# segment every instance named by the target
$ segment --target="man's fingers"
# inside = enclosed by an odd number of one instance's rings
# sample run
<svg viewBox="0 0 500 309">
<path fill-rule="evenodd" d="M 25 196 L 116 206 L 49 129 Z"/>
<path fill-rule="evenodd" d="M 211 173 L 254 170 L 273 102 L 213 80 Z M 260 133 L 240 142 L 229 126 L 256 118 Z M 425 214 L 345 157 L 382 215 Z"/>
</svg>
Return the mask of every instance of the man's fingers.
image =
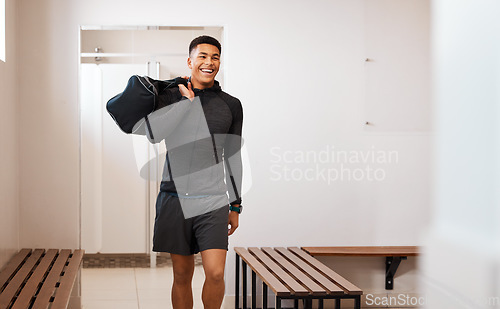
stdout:
<svg viewBox="0 0 500 309">
<path fill-rule="evenodd" d="M 179 91 L 180 91 L 182 95 L 185 95 L 187 91 L 187 88 L 182 84 L 178 84 Z"/>
<path fill-rule="evenodd" d="M 185 95 L 189 97 L 189 94 L 193 93 L 194 95 L 194 92 L 192 92 L 191 88 L 188 84 L 189 89 L 185 86 L 182 84 L 177 85 L 179 86 L 179 91 L 180 89 L 181 94 Z"/>
<path fill-rule="evenodd" d="M 228 232 L 228 236 L 233 234 L 236 228 L 234 228 L 231 224 L 231 227 Z"/>
<path fill-rule="evenodd" d="M 184 85 L 180 84 L 178 85 L 181 95 L 187 98 L 192 101 L 193 101 L 193 97 L 194 97 L 191 93 Z"/>
<path fill-rule="evenodd" d="M 230 227 L 228 230 L 228 236 L 234 233 L 235 229 L 236 230 L 238 226 L 238 224 L 233 224 L 231 219 L 228 220 L 228 224 Z"/>
</svg>

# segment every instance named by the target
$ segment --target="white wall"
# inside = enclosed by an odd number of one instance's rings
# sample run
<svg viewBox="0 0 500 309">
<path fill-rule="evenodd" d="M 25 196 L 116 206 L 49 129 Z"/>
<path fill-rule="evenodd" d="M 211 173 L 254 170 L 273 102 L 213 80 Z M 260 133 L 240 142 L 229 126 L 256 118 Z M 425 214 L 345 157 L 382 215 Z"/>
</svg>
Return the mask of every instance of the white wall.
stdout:
<svg viewBox="0 0 500 309">
<path fill-rule="evenodd" d="M 19 2 L 20 50 L 19 74 L 34 91 L 20 91 L 20 161 L 21 246 L 79 247 L 78 208 L 79 203 L 77 73 L 78 65 L 78 25 L 224 25 L 225 40 L 226 90 L 242 100 L 245 112 L 244 135 L 252 168 L 253 188 L 244 196 L 245 212 L 240 218 L 240 228 L 230 239 L 230 246 L 371 245 L 419 245 L 419 233 L 428 220 L 429 208 L 429 168 L 430 134 L 421 130 L 404 132 L 367 130 L 365 126 L 365 58 L 369 57 L 365 48 L 364 2 L 343 0 L 333 1 L 217 1 L 209 4 L 202 1 L 101 1 L 23 0 Z M 292 151 L 300 155 L 307 151 L 318 154 L 327 147 L 332 147 L 336 150 L 360 152 L 365 155 L 372 150 L 387 154 L 396 151 L 398 160 L 387 163 L 370 162 L 369 167 L 384 170 L 386 178 L 382 181 L 332 181 L 299 179 L 295 181 L 274 180 L 277 176 L 272 170 L 289 168 L 302 172 L 307 168 L 315 168 L 315 163 L 288 163 L 281 160 Z M 230 250 L 227 267 L 227 294 L 233 294 L 234 252 Z M 360 287 L 375 290 L 383 289 L 383 282 L 368 280 Z M 419 14 L 427 11 L 428 1 L 406 1 L 420 7 Z M 339 164 L 330 161 L 318 164 L 321 169 L 341 168 Z M 408 58 L 427 52 L 425 43 L 420 50 L 410 51 Z M 344 271 L 347 276 L 354 276 L 356 265 L 352 263 Z M 429 78 L 424 71 L 417 76 L 410 74 L 401 78 Z M 353 170 L 365 164 L 346 163 L 345 167 Z M 424 38 L 427 26 L 425 17 L 421 22 Z M 399 94 L 404 90 L 393 89 Z"/>
<path fill-rule="evenodd" d="M 17 69 L 16 62 L 18 58 L 16 51 L 17 38 L 18 30 L 16 25 L 17 19 L 17 4 L 15 0 L 6 0 L 6 62 L 0 61 L 0 108 L 2 112 L 0 114 L 0 186 L 0 269 L 18 249 L 19 241 L 18 232 L 19 228 L 18 221 L 18 167 L 19 163 L 18 138 L 18 126 Z"/>
</svg>

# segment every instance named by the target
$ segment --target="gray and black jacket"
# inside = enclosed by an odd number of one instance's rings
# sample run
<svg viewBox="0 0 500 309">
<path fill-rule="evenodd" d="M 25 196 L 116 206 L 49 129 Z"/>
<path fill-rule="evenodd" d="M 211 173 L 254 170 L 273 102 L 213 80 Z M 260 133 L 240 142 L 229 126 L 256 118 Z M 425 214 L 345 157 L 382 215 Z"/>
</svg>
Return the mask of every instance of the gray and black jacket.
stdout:
<svg viewBox="0 0 500 309">
<path fill-rule="evenodd" d="M 177 86 L 164 87 L 158 91 L 156 109 L 137 125 L 141 127 L 134 129 L 136 134 L 144 133 L 152 143 L 158 143 L 164 140 L 167 150 L 165 163 L 160 190 L 181 197 L 192 198 L 229 193 L 229 204 L 241 204 L 242 163 L 241 158 L 243 111 L 241 103 L 238 99 L 224 92 L 216 80 L 211 88 L 201 89 L 194 89 L 195 98 L 192 102 L 186 98 L 182 96 Z M 185 80 L 178 78 L 173 81 L 185 84 Z"/>
</svg>

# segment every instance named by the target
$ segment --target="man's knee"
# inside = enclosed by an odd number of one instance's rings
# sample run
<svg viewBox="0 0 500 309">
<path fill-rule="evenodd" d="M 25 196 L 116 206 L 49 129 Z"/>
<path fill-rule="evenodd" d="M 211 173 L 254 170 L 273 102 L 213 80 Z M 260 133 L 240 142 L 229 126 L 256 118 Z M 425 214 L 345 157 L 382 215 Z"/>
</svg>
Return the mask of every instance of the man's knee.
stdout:
<svg viewBox="0 0 500 309">
<path fill-rule="evenodd" d="M 174 280 L 188 280 L 190 281 L 192 279 L 194 271 L 188 267 L 184 267 L 184 268 L 179 267 L 175 269 L 174 268 L 173 274 L 174 272 Z"/>
<path fill-rule="evenodd" d="M 193 276 L 193 271 L 191 271 L 188 269 L 182 269 L 180 270 L 174 271 L 174 283 L 184 285 L 191 284 Z"/>
<path fill-rule="evenodd" d="M 210 281 L 214 283 L 220 282 L 224 282 L 224 269 L 212 269 L 214 270 L 205 271 L 205 276 L 207 281 Z"/>
<path fill-rule="evenodd" d="M 203 264 L 206 280 L 213 283 L 224 282 L 224 274 L 225 262 L 227 251 L 223 249 L 208 249 L 201 252 L 202 256 Z"/>
</svg>

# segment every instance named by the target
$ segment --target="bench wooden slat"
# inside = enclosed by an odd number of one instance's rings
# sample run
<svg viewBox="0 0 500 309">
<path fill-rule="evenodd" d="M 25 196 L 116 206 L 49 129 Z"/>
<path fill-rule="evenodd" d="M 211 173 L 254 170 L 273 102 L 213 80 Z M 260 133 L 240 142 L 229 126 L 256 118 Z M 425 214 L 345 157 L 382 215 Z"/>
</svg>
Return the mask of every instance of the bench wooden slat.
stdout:
<svg viewBox="0 0 500 309">
<path fill-rule="evenodd" d="M 313 267 L 320 272 L 332 280 L 333 282 L 342 287 L 351 295 L 362 295 L 362 290 L 357 287 L 353 284 L 347 280 L 319 261 L 314 258 L 303 250 L 297 247 L 288 247 L 288 249 Z"/>
<path fill-rule="evenodd" d="M 26 280 L 27 276 L 31 273 L 33 269 L 45 250 L 41 249 L 37 249 L 33 251 L 33 252 L 15 275 L 10 281 L 3 291 L 0 295 L 0 308 L 7 308 L 10 304 L 20 289 L 23 284 Z"/>
<path fill-rule="evenodd" d="M 60 251 L 60 252 L 51 270 L 37 296 L 33 306 L 33 309 L 46 308 L 50 300 L 53 295 L 56 288 L 56 283 L 59 281 L 60 275 L 66 263 L 71 252 L 72 251 L 68 249 L 64 249 Z"/>
<path fill-rule="evenodd" d="M 301 259 L 285 248 L 281 247 L 278 247 L 274 249 L 286 258 L 297 267 L 302 270 L 305 274 L 309 275 L 316 280 L 323 286 L 328 290 L 328 294 L 336 296 L 341 295 L 349 291 L 344 292 L 344 290 L 334 283 L 327 278 L 322 274 Z"/>
<path fill-rule="evenodd" d="M 252 255 L 248 251 L 248 250 L 242 247 L 235 247 L 234 250 L 242 259 L 253 271 L 259 275 L 259 276 L 267 285 L 277 296 L 289 296 L 291 293 L 289 289 L 283 284 L 263 265 Z"/>
<path fill-rule="evenodd" d="M 269 247 L 262 247 L 261 250 L 274 260 L 278 264 L 284 266 L 285 271 L 302 283 L 308 290 L 310 290 L 312 295 L 317 296 L 322 296 L 327 294 L 325 288 L 319 285 L 308 276 L 302 272 L 302 270 L 291 263 L 281 255 L 271 248 Z"/>
<path fill-rule="evenodd" d="M 71 292 L 73 288 L 74 283 L 83 258 L 84 250 L 75 250 L 63 275 L 60 281 L 60 284 L 56 292 L 55 298 L 52 304 L 51 309 L 63 309 L 67 308 L 69 301 Z"/>
<path fill-rule="evenodd" d="M 304 287 L 300 284 L 271 259 L 257 247 L 251 247 L 247 250 L 263 262 L 269 270 L 282 280 L 291 290 L 292 294 L 298 296 L 305 296 L 309 295 L 309 291 Z"/>
<path fill-rule="evenodd" d="M 17 271 L 21 266 L 31 252 L 31 249 L 22 249 L 15 255 L 9 261 L 6 265 L 2 270 L 0 274 L 0 293 L 3 291 L 7 284 L 14 276 Z"/>
<path fill-rule="evenodd" d="M 49 270 L 50 266 L 54 260 L 58 251 L 59 250 L 53 249 L 49 249 L 46 253 L 42 258 L 39 265 L 38 265 L 19 295 L 12 308 L 13 309 L 23 309 L 28 308 L 31 302 L 33 297 L 38 289 L 40 283 L 46 275 Z"/>
<path fill-rule="evenodd" d="M 300 247 L 305 251 L 314 256 L 415 256 L 419 255 L 419 250 L 417 246 L 363 246 L 359 247 Z"/>
</svg>

